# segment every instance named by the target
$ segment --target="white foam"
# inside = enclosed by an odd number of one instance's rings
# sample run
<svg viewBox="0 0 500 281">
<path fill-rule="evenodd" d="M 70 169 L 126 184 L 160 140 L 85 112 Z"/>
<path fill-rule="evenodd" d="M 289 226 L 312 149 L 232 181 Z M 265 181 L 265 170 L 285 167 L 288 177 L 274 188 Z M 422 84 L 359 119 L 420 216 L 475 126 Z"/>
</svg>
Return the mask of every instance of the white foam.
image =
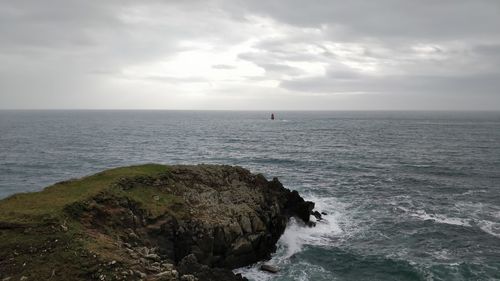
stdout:
<svg viewBox="0 0 500 281">
<path fill-rule="evenodd" d="M 500 211 L 495 212 L 493 213 L 493 217 L 500 219 Z"/>
<path fill-rule="evenodd" d="M 305 262 L 300 262 L 294 266 L 290 271 L 287 276 L 299 281 L 312 281 L 317 280 L 314 277 L 312 273 L 315 275 L 331 276 L 333 274 L 332 273 L 324 269 L 323 267 Z"/>
<path fill-rule="evenodd" d="M 487 233 L 496 237 L 500 238 L 500 223 L 493 222 L 485 220 L 483 220 L 479 222 L 478 225 L 480 228 L 482 230 Z"/>
<path fill-rule="evenodd" d="M 331 197 L 325 198 L 309 197 L 305 199 L 315 202 L 315 210 L 328 213 L 322 216 L 322 220 L 318 221 L 311 215 L 311 220 L 316 222 L 316 227 L 308 227 L 293 218 L 292 217 L 284 233 L 279 240 L 277 244 L 278 248 L 277 252 L 273 254 L 271 260 L 267 262 L 282 268 L 290 264 L 291 258 L 302 250 L 305 245 L 326 246 L 330 246 L 335 239 L 344 234 L 342 226 L 346 224 L 346 218 L 343 213 L 344 206 Z M 276 276 L 260 270 L 261 262 L 251 266 L 235 270 L 236 273 L 240 273 L 250 280 L 260 280 L 264 281 L 269 280 Z M 299 280 L 307 280 L 307 274 L 301 274 Z"/>
<path fill-rule="evenodd" d="M 432 256 L 434 256 L 434 257 L 442 262 L 445 262 L 453 259 L 454 258 L 452 254 L 451 254 L 449 250 L 445 249 L 443 249 L 436 251 L 432 252 Z"/>
<path fill-rule="evenodd" d="M 466 226 L 470 227 L 471 226 L 470 219 L 458 218 L 452 217 L 448 217 L 444 215 L 438 214 L 431 214 L 425 213 L 427 212 L 423 210 L 419 210 L 414 213 L 410 214 L 411 216 L 424 220 L 432 220 L 438 223 L 461 226 Z"/>
<path fill-rule="evenodd" d="M 312 215 L 310 220 L 315 221 L 316 225 L 315 227 L 306 227 L 301 223 L 297 222 L 294 218 L 291 219 L 287 228 L 277 244 L 284 246 L 287 250 L 286 257 L 289 257 L 301 250 L 303 245 L 317 245 L 324 246 L 331 245 L 332 239 L 340 235 L 343 231 L 339 223 L 342 218 L 342 213 L 335 207 L 339 205 L 334 198 L 306 198 L 316 203 L 315 209 L 321 212 L 326 212 L 327 214 L 322 216 L 323 220 L 317 221 Z"/>
<path fill-rule="evenodd" d="M 396 208 L 403 211 L 407 213 L 411 211 L 407 208 L 401 206 L 397 206 Z"/>
<path fill-rule="evenodd" d="M 288 279 L 300 281 L 314 281 L 310 277 L 311 273 L 320 274 L 326 276 L 331 275 L 331 272 L 327 271 L 323 267 L 305 262 L 302 261 L 295 264 L 289 270 L 276 273 L 276 274 L 265 272 L 259 269 L 262 262 L 260 262 L 256 265 L 248 267 L 235 270 L 235 273 L 240 273 L 250 280 L 261 281 L 275 280 L 280 277 L 286 277 L 283 279 Z"/>
<path fill-rule="evenodd" d="M 487 233 L 496 237 L 500 238 L 500 222 L 493 221 L 481 219 L 479 218 L 478 213 L 483 212 L 486 210 L 491 209 L 491 211 L 486 213 L 488 215 L 494 220 L 499 217 L 500 211 L 496 211 L 496 206 L 488 206 L 481 203 L 477 204 L 465 204 L 461 203 L 456 205 L 462 208 L 466 206 L 469 212 L 469 218 L 465 218 L 449 217 L 444 215 L 438 214 L 429 214 L 423 210 L 418 210 L 412 213 L 411 211 L 407 209 L 402 207 L 398 207 L 398 209 L 402 210 L 410 215 L 410 216 L 418 218 L 422 220 L 431 220 L 440 223 L 452 225 L 471 227 L 479 227 L 483 231 Z"/>
<path fill-rule="evenodd" d="M 246 277 L 247 279 L 251 280 L 266 281 L 271 279 L 274 277 L 273 274 L 268 273 L 263 271 L 259 269 L 261 263 L 249 267 L 241 268 L 234 270 L 235 273 L 239 273 Z"/>
</svg>

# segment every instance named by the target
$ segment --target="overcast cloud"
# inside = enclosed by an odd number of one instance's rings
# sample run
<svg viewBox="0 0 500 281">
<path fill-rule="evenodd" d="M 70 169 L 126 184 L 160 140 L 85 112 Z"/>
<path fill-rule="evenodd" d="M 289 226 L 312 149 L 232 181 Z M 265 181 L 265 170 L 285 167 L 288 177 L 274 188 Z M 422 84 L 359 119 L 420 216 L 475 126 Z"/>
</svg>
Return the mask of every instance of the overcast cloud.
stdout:
<svg viewBox="0 0 500 281">
<path fill-rule="evenodd" d="M 293 109 L 312 110 L 500 110 L 500 0 L 390 0 L 364 1 L 233 0 L 153 1 L 0 0 L 0 109 L 85 108 L 94 109 L 247 109 L 278 110 Z"/>
</svg>

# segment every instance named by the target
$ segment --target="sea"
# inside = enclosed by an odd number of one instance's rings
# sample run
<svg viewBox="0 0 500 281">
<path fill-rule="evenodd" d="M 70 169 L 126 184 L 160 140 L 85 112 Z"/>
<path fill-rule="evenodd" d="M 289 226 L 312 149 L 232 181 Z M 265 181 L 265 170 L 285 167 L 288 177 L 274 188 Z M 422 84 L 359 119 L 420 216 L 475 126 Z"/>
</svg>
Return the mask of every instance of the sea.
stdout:
<svg viewBox="0 0 500 281">
<path fill-rule="evenodd" d="M 251 280 L 299 281 L 344 280 L 500 280 L 500 112 L 416 112 L 350 111 L 326 112 L 276 111 L 276 120 L 270 120 L 270 111 L 82 111 L 0 111 L 0 199 L 15 193 L 38 191 L 53 183 L 94 173 L 113 167 L 146 163 L 185 164 L 209 163 L 238 165 L 270 178 L 277 177 L 287 188 L 299 191 L 306 199 L 315 201 L 317 210 L 326 213 L 314 228 L 305 227 L 293 219 L 278 243 L 278 249 L 269 262 L 279 267 L 281 272 L 273 275 L 259 270 L 260 263 L 235 270 Z"/>
</svg>

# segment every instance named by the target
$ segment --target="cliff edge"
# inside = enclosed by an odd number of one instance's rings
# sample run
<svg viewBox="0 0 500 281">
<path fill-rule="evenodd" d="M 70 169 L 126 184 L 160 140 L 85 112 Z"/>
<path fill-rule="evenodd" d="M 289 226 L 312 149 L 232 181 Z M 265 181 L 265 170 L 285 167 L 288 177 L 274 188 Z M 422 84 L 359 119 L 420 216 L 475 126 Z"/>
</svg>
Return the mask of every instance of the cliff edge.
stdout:
<svg viewBox="0 0 500 281">
<path fill-rule="evenodd" d="M 261 175 L 255 175 L 240 167 L 219 165 L 173 166 L 148 164 L 113 169 L 80 179 L 58 183 L 39 192 L 17 194 L 0 201 L 0 280 L 163 280 L 204 281 L 247 280 L 241 276 L 233 274 L 232 269 L 250 264 L 269 257 L 276 247 L 276 242 L 284 231 L 289 218 L 294 216 L 311 225 L 309 218 L 315 203 L 303 200 L 297 192 L 286 189 L 276 178 L 270 181 Z"/>
</svg>

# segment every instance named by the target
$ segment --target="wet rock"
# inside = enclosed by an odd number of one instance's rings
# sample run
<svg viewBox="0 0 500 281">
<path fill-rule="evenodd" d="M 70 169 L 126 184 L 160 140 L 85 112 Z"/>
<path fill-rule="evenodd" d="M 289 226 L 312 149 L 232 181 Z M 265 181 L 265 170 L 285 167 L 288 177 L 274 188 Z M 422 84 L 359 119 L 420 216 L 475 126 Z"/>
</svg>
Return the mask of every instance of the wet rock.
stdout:
<svg viewBox="0 0 500 281">
<path fill-rule="evenodd" d="M 290 194 L 289 192 L 286 204 L 286 208 L 289 213 L 293 216 L 297 217 L 306 223 L 309 222 L 311 213 L 314 208 L 314 203 L 309 201 L 305 201 L 298 193 L 298 192 L 294 190 Z"/>
<path fill-rule="evenodd" d="M 279 272 L 279 268 L 273 265 L 268 264 L 264 264 L 262 265 L 261 265 L 260 269 L 264 271 L 266 271 L 271 273 L 275 273 Z"/>
<path fill-rule="evenodd" d="M 316 223 L 311 221 L 309 221 L 305 223 L 306 226 L 311 227 L 315 227 L 316 225 Z"/>
<path fill-rule="evenodd" d="M 317 212 L 319 211 L 314 211 L 311 213 L 318 221 L 322 220 L 322 216 L 321 213 Z"/>
</svg>

